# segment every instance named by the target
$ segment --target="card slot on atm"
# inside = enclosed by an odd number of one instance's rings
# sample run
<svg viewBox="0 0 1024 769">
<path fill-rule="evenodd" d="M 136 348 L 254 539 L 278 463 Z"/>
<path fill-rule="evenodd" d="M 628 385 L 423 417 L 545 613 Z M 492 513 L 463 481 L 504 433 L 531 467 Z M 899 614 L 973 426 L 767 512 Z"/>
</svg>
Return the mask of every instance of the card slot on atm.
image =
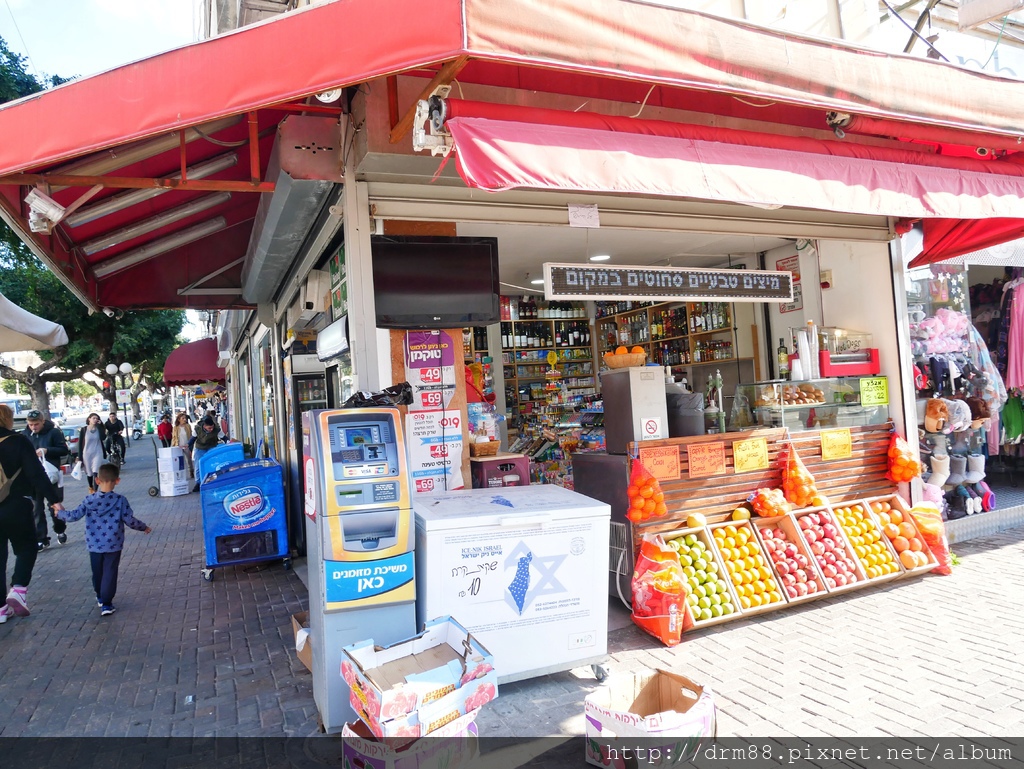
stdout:
<svg viewBox="0 0 1024 769">
<path fill-rule="evenodd" d="M 389 509 L 385 508 L 362 512 L 350 512 L 325 520 L 325 525 L 334 530 L 328 540 L 336 545 L 340 543 L 344 551 L 361 553 L 386 550 L 396 545 L 402 532 L 401 519 L 402 511 L 397 508 Z M 340 553 L 336 553 L 334 557 L 340 557 Z"/>
</svg>

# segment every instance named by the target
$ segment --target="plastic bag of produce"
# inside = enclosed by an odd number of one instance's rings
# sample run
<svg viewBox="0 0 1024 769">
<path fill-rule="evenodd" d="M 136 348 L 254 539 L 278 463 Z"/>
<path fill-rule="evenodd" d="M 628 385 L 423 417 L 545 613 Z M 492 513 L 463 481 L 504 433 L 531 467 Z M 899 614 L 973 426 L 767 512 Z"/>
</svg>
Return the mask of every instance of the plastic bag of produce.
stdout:
<svg viewBox="0 0 1024 769">
<path fill-rule="evenodd" d="M 627 491 L 629 506 L 626 514 L 628 519 L 633 522 L 639 522 L 663 516 L 667 513 L 667 507 L 664 501 L 664 495 L 658 481 L 643 465 L 639 459 L 631 459 L 631 468 L 630 481 Z"/>
<path fill-rule="evenodd" d="M 952 558 L 940 511 L 932 504 L 918 503 L 909 511 L 923 539 L 938 562 L 938 566 L 931 573 L 946 575 L 952 574 Z"/>
<path fill-rule="evenodd" d="M 685 604 L 686 595 L 684 574 L 678 558 L 678 553 L 667 545 L 661 535 L 644 535 L 632 578 L 632 619 L 640 628 L 669 646 L 677 645 L 680 641 L 686 619 Z"/>
<path fill-rule="evenodd" d="M 888 452 L 888 471 L 885 477 L 896 483 L 908 482 L 921 474 L 921 464 L 916 458 L 910 446 L 895 430 L 891 437 Z"/>
<path fill-rule="evenodd" d="M 783 489 L 786 499 L 798 508 L 808 507 L 813 504 L 821 504 L 814 501 L 818 494 L 814 478 L 806 468 L 794 446 L 790 443 L 779 453 L 779 459 L 783 475 Z"/>
<path fill-rule="evenodd" d="M 784 515 L 791 510 L 791 505 L 781 489 L 775 488 L 761 488 L 757 489 L 747 500 L 757 515 L 763 517 L 776 517 Z"/>
</svg>

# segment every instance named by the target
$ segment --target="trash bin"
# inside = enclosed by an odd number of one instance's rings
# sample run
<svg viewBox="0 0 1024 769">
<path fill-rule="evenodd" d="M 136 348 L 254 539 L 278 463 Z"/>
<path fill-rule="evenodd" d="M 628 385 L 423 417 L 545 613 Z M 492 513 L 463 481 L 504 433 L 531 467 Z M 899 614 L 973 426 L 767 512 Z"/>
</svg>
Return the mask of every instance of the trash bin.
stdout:
<svg viewBox="0 0 1024 769">
<path fill-rule="evenodd" d="M 251 460 L 222 466 L 218 471 L 208 475 L 201 489 L 201 501 L 206 567 L 202 576 L 208 581 L 213 579 L 213 568 L 245 564 L 267 560 L 284 559 L 286 569 L 290 566 L 282 466 L 271 460 Z"/>
<path fill-rule="evenodd" d="M 154 423 L 152 417 L 146 419 L 145 430 L 146 434 L 154 434 Z"/>
<path fill-rule="evenodd" d="M 218 445 L 206 452 L 199 458 L 195 472 L 196 482 L 202 484 L 207 476 L 230 464 L 245 461 L 243 444 L 237 442 Z"/>
<path fill-rule="evenodd" d="M 704 402 L 702 393 L 689 392 L 676 384 L 668 384 L 666 388 L 667 407 L 669 438 L 701 435 L 705 433 L 704 416 Z"/>
</svg>

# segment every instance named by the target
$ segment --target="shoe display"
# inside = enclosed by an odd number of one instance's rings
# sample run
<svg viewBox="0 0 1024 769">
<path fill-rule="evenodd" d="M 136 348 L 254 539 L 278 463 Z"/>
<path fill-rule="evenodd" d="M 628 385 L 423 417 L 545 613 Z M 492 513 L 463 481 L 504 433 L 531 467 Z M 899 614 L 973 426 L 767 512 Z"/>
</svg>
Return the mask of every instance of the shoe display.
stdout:
<svg viewBox="0 0 1024 769">
<path fill-rule="evenodd" d="M 967 467 L 967 460 L 966 456 L 960 455 L 950 457 L 950 474 L 946 482 L 949 485 L 957 487 L 965 481 L 965 475 Z"/>
<path fill-rule="evenodd" d="M 112 605 L 106 605 L 101 607 L 101 616 L 107 616 L 112 615 L 116 610 Z"/>
<path fill-rule="evenodd" d="M 6 604 L 9 610 L 21 617 L 27 616 L 31 613 L 28 608 L 26 595 L 24 589 L 12 588 L 6 598 Z"/>
<path fill-rule="evenodd" d="M 996 500 L 995 495 L 986 482 L 981 481 L 975 487 L 982 499 L 982 509 L 986 512 L 992 511 L 996 506 Z"/>
<path fill-rule="evenodd" d="M 983 511 L 983 504 L 982 497 L 975 489 L 970 486 L 965 484 L 964 488 L 965 488 L 970 498 L 967 502 L 973 506 L 973 513 L 978 513 Z"/>
<path fill-rule="evenodd" d="M 57 540 L 59 544 L 63 545 L 67 543 L 67 533 L 61 533 L 57 535 Z"/>
</svg>

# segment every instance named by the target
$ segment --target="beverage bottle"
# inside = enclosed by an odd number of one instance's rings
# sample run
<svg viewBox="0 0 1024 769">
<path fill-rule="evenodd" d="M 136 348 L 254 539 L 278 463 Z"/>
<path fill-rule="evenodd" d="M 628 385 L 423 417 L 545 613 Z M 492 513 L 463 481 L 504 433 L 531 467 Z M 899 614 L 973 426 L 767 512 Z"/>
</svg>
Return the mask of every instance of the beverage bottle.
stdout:
<svg viewBox="0 0 1024 769">
<path fill-rule="evenodd" d="M 780 338 L 779 342 L 780 342 L 777 352 L 777 359 L 780 379 L 788 379 L 789 375 L 789 355 L 785 343 L 784 338 Z"/>
</svg>

